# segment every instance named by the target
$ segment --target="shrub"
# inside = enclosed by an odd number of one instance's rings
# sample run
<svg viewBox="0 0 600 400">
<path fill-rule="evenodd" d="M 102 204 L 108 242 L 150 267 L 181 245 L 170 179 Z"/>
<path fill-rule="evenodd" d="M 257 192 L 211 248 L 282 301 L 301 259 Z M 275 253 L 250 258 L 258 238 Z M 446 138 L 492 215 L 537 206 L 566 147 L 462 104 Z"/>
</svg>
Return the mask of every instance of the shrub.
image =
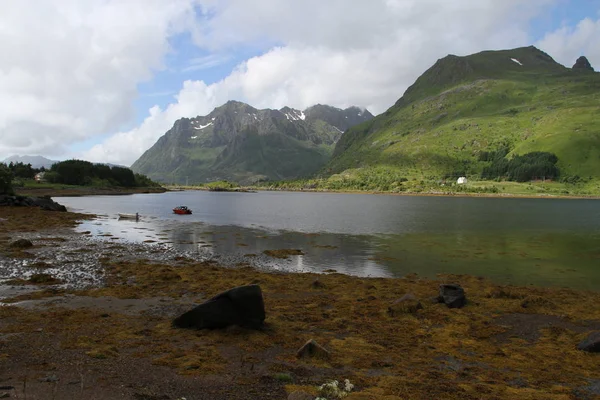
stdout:
<svg viewBox="0 0 600 400">
<path fill-rule="evenodd" d="M 532 152 L 520 156 L 516 156 L 509 160 L 503 157 L 499 158 L 495 155 L 490 166 L 484 168 L 481 177 L 484 179 L 494 179 L 500 177 L 506 177 L 509 181 L 525 182 L 530 180 L 543 178 L 548 179 L 554 179 L 559 177 L 560 173 L 559 169 L 556 165 L 558 158 L 555 154 L 546 152 Z M 486 159 L 490 156 L 485 156 Z"/>
</svg>

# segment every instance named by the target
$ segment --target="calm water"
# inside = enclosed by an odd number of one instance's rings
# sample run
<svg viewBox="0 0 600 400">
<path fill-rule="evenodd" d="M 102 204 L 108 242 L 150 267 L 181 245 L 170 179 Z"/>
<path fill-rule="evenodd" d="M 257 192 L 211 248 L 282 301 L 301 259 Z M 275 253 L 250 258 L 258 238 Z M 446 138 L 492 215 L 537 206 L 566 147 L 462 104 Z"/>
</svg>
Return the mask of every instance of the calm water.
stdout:
<svg viewBox="0 0 600 400">
<path fill-rule="evenodd" d="M 188 251 L 201 248 L 215 253 L 236 255 L 259 254 L 268 249 L 299 248 L 306 254 L 292 257 L 289 261 L 274 261 L 275 268 L 297 271 L 322 271 L 328 269 L 361 276 L 403 276 L 411 272 L 432 278 L 439 273 L 470 274 L 489 277 L 497 282 L 522 285 L 561 286 L 600 290 L 600 200 L 590 200 L 388 196 L 384 195 L 280 192 L 236 193 L 190 191 L 126 196 L 105 196 L 54 198 L 74 211 L 84 211 L 102 215 L 99 220 L 81 225 L 79 230 L 89 230 L 98 235 L 112 235 L 112 241 L 161 242 Z M 176 205 L 186 205 L 194 211 L 193 215 L 183 216 L 174 215 L 171 210 Z M 117 220 L 117 213 L 136 213 L 142 216 L 140 222 Z"/>
</svg>

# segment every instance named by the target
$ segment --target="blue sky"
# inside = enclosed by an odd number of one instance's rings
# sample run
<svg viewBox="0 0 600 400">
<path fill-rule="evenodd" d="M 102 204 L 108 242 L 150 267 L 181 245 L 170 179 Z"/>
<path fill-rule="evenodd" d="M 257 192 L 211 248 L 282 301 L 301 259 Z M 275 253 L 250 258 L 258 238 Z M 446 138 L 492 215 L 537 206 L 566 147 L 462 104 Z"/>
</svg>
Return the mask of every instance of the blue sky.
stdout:
<svg viewBox="0 0 600 400">
<path fill-rule="evenodd" d="M 210 57 L 211 53 L 196 46 L 193 42 L 189 34 L 182 34 L 172 40 L 172 52 L 166 56 L 166 70 L 158 71 L 152 80 L 142 83 L 138 86 L 139 96 L 135 103 L 137 118 L 133 125 L 141 123 L 146 116 L 149 108 L 156 104 L 163 108 L 170 103 L 181 88 L 183 80 L 202 80 L 208 84 L 214 83 L 227 77 L 236 66 L 249 58 L 263 54 L 269 48 L 268 44 L 256 45 L 231 49 L 221 54 L 217 53 L 214 58 L 223 61 L 213 65 L 208 64 L 202 68 L 186 70 L 191 64 L 194 59 L 199 59 Z M 563 26 L 572 27 L 585 18 L 595 18 L 599 16 L 600 6 L 600 0 L 558 0 L 554 6 L 545 8 L 542 13 L 531 21 L 529 31 L 532 44 L 542 39 L 547 32 L 551 32 Z"/>
</svg>

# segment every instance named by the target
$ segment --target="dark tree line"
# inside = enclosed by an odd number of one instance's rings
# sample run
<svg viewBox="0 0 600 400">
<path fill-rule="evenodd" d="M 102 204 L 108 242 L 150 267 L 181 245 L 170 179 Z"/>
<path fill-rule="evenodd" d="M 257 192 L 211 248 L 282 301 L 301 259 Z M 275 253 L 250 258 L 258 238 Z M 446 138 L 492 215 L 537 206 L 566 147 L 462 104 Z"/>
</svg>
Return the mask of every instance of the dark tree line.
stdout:
<svg viewBox="0 0 600 400">
<path fill-rule="evenodd" d="M 39 169 L 33 168 L 31 164 L 25 164 L 21 162 L 10 162 L 7 167 L 11 172 L 14 178 L 33 179 L 36 173 L 46 171 L 43 167 Z"/>
<path fill-rule="evenodd" d="M 132 170 L 128 168 L 116 166 L 111 166 L 103 164 L 95 164 L 87 161 L 79 160 L 68 160 L 53 164 L 49 171 L 45 175 L 45 179 L 52 183 L 59 183 L 73 185 L 95 185 L 101 183 L 108 184 L 113 186 L 132 187 L 139 187 L 158 186 L 158 184 L 152 181 L 144 175 L 134 174 Z"/>
<path fill-rule="evenodd" d="M 489 179 L 504 178 L 510 181 L 524 182 L 536 179 L 557 179 L 560 175 L 560 171 L 556 164 L 558 162 L 558 158 L 555 154 L 547 152 L 533 152 L 507 159 L 508 149 L 502 148 L 493 152 L 484 152 L 480 154 L 479 161 L 491 161 L 491 165 L 484 168 L 482 174 L 482 179 Z"/>
</svg>

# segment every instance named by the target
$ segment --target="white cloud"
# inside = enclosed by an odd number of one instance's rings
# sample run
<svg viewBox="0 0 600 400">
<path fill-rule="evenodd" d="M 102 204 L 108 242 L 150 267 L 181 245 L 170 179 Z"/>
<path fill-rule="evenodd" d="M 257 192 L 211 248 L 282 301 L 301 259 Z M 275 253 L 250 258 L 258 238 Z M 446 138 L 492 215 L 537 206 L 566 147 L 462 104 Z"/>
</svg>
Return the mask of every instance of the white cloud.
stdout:
<svg viewBox="0 0 600 400">
<path fill-rule="evenodd" d="M 0 51 L 7 56 L 0 59 L 0 153 L 42 153 L 49 156 L 60 153 L 65 145 L 103 133 L 116 131 L 133 117 L 132 105 L 139 82 L 151 78 L 154 70 L 163 68 L 163 60 L 169 49 L 169 39 L 180 32 L 191 31 L 196 44 L 210 54 L 191 60 L 184 70 L 199 70 L 220 65 L 239 49 L 266 47 L 266 53 L 243 62 L 221 81 L 209 85 L 201 81 L 186 81 L 172 103 L 165 108 L 153 107 L 140 125 L 130 131 L 116 133 L 100 144 L 76 156 L 96 161 L 131 164 L 180 118 L 206 114 L 229 99 L 245 101 L 259 108 L 278 108 L 284 105 L 301 108 L 320 103 L 343 107 L 351 105 L 365 106 L 375 113 L 382 112 L 397 100 L 408 86 L 437 59 L 450 53 L 463 55 L 487 49 L 497 49 L 530 45 L 529 22 L 546 6 L 554 4 L 558 0 L 478 0 L 302 0 L 76 0 L 8 0 L 0 15 Z M 564 28 L 546 36 L 539 45 L 559 61 L 571 65 L 582 50 L 598 66 L 598 21 L 584 20 L 574 29 Z M 194 5 L 199 5 L 204 14 L 196 16 Z"/>
<path fill-rule="evenodd" d="M 287 105 L 301 109 L 319 102 L 341 107 L 353 105 L 364 106 L 376 113 L 382 112 L 396 101 L 410 84 L 437 59 L 451 53 L 464 55 L 485 49 L 507 48 L 530 44 L 527 32 L 529 20 L 544 6 L 554 0 L 534 0 L 524 3 L 517 0 L 482 0 L 476 3 L 469 0 L 366 0 L 350 2 L 343 0 L 306 0 L 302 2 L 274 0 L 233 0 L 217 1 L 203 0 L 204 9 L 211 17 L 196 26 L 194 33 L 198 45 L 217 52 L 252 44 L 259 41 L 283 44 L 260 56 L 252 58 L 241 64 L 225 79 L 211 85 L 198 81 L 185 83 L 175 103 L 163 110 L 153 109 L 151 115 L 137 128 L 129 132 L 121 132 L 83 155 L 88 158 L 130 164 L 170 128 L 176 119 L 206 114 L 229 99 L 245 101 L 258 108 L 277 108 Z"/>
<path fill-rule="evenodd" d="M 152 71 L 163 68 L 163 58 L 170 49 L 168 40 L 171 36 L 189 28 L 194 20 L 194 0 L 49 0 L 7 0 L 2 2 L 0 17 L 0 131 L 0 155 L 41 153 L 50 156 L 62 154 L 71 143 L 116 130 L 134 116 L 133 104 L 139 83 L 152 77 Z"/>
<path fill-rule="evenodd" d="M 202 57 L 194 58 L 189 61 L 189 65 L 182 70 L 183 72 L 187 72 L 207 69 L 215 67 L 225 63 L 230 60 L 231 60 L 232 56 L 228 54 L 212 54 Z"/>
<path fill-rule="evenodd" d="M 596 70 L 600 69 L 600 19 L 596 20 L 586 18 L 581 21 L 573 28 L 565 26 L 553 32 L 546 34 L 544 38 L 537 43 L 539 47 L 551 55 L 557 61 L 567 66 L 571 67 L 579 56 L 585 55 Z"/>
</svg>

